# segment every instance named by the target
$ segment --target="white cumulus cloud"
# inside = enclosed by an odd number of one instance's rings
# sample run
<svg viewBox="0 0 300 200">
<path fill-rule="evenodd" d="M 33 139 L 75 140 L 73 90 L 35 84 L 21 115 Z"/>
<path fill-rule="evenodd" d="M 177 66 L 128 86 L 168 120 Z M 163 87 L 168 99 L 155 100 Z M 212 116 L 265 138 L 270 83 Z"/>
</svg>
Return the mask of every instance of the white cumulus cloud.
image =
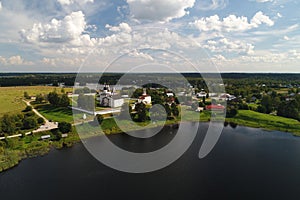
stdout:
<svg viewBox="0 0 300 200">
<path fill-rule="evenodd" d="M 45 24 L 39 23 L 35 23 L 32 28 L 28 30 L 22 29 L 20 32 L 22 38 L 25 42 L 36 43 L 69 43 L 73 45 L 83 45 L 92 46 L 95 41 L 89 35 L 84 33 L 87 26 L 84 15 L 81 10 L 76 12 L 73 12 L 69 15 L 65 16 L 62 20 L 55 19 L 55 18 L 50 21 L 50 23 Z"/>
<path fill-rule="evenodd" d="M 30 65 L 34 64 L 30 61 L 26 61 L 19 55 L 14 55 L 16 56 L 12 56 L 7 58 L 0 56 L 0 64 L 3 65 Z"/>
<path fill-rule="evenodd" d="M 209 40 L 205 46 L 204 44 L 204 48 L 206 48 L 213 52 L 219 52 L 217 53 L 224 52 L 233 52 L 238 53 L 253 54 L 254 52 L 254 47 L 252 44 L 248 43 L 238 40 L 233 41 L 226 38 L 222 38 L 218 40 Z"/>
<path fill-rule="evenodd" d="M 228 3 L 228 0 L 200 0 L 199 2 L 198 0 L 195 7 L 200 10 L 211 10 L 222 9 L 226 7 Z"/>
<path fill-rule="evenodd" d="M 268 26 L 272 26 L 275 24 L 274 23 L 269 17 L 265 15 L 260 11 L 258 11 L 251 20 L 252 21 L 248 22 L 248 18 L 243 16 L 239 17 L 234 15 L 230 15 L 222 19 L 220 19 L 218 15 L 214 15 L 209 17 L 202 18 L 192 23 L 197 28 L 202 31 L 209 31 L 230 32 L 241 32 L 255 28 L 262 24 L 266 24 Z"/>
<path fill-rule="evenodd" d="M 195 2 L 195 0 L 127 0 L 128 6 L 129 4 L 130 11 L 134 18 L 138 19 L 156 21 L 169 21 L 175 18 L 180 18 L 184 16 L 188 13 L 187 9 L 193 7 Z"/>
<path fill-rule="evenodd" d="M 62 5 L 70 5 L 74 3 L 83 4 L 90 2 L 92 3 L 95 1 L 93 0 L 56 0 Z"/>
</svg>

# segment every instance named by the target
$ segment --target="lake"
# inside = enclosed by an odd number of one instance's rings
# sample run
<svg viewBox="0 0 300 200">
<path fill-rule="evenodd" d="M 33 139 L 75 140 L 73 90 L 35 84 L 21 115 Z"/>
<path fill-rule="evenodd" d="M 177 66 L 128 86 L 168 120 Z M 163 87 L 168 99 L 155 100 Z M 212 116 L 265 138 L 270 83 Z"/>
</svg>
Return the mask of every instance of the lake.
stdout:
<svg viewBox="0 0 300 200">
<path fill-rule="evenodd" d="M 300 138 L 294 137 L 290 134 L 276 131 L 269 132 L 258 129 L 243 127 L 232 128 L 228 126 L 224 128 L 222 135 L 212 152 L 202 160 L 197 157 L 208 123 L 201 123 L 197 136 L 193 144 L 183 156 L 171 165 L 158 171 L 142 174 L 132 174 L 116 171 L 100 163 L 89 154 L 82 144 L 75 145 L 71 148 L 60 150 L 52 150 L 48 155 L 24 160 L 16 167 L 0 174 L 0 194 L 2 200 L 19 199 L 103 199 L 141 199 L 163 199 L 178 200 L 185 199 L 189 200 L 212 199 L 300 199 Z M 174 137 L 177 131 L 167 126 L 157 135 L 149 139 L 136 139 L 124 134 L 110 136 L 111 141 L 123 148 L 138 152 L 144 152 L 162 147 Z M 191 122 L 185 126 L 192 126 Z"/>
</svg>

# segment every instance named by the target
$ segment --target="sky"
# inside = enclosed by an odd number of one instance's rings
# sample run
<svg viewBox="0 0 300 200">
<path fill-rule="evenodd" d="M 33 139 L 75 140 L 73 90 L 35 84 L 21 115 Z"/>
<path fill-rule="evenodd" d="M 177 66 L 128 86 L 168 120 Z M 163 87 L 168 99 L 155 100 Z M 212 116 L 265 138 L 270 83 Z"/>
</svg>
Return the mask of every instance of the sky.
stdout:
<svg viewBox="0 0 300 200">
<path fill-rule="evenodd" d="M 117 0 L 16 0 L 0 0 L 0 72 L 75 72 L 79 70 L 86 71 L 133 71 L 140 66 L 145 70 L 151 72 L 157 72 L 161 69 L 179 71 L 209 71 L 232 72 L 300 72 L 300 2 L 296 0 Z"/>
</svg>

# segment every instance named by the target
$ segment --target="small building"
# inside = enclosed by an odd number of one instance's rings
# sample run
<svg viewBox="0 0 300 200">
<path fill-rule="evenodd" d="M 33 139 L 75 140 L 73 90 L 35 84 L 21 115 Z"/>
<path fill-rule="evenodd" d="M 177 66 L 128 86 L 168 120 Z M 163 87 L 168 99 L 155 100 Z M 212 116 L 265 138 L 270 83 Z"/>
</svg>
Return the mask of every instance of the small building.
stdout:
<svg viewBox="0 0 300 200">
<path fill-rule="evenodd" d="M 146 88 L 144 88 L 143 91 L 142 97 L 141 95 L 138 99 L 138 103 L 141 103 L 142 102 L 146 104 L 151 104 L 152 103 L 151 96 L 149 95 L 147 95 L 146 90 Z"/>
<path fill-rule="evenodd" d="M 68 137 L 68 134 L 64 133 L 66 134 L 62 134 L 61 137 L 64 138 Z"/>
<path fill-rule="evenodd" d="M 175 95 L 173 93 L 169 92 L 166 93 L 167 97 L 173 97 Z"/>
<path fill-rule="evenodd" d="M 207 96 L 207 94 L 202 88 L 201 92 L 197 93 L 196 96 L 198 98 L 202 98 Z"/>
<path fill-rule="evenodd" d="M 206 110 L 215 111 L 220 111 L 224 112 L 225 110 L 225 106 L 218 104 L 219 105 L 210 104 L 212 105 L 208 105 L 204 108 L 206 108 Z"/>
<path fill-rule="evenodd" d="M 51 136 L 49 135 L 44 135 L 42 136 L 41 137 L 42 141 L 43 140 L 51 138 Z"/>
</svg>

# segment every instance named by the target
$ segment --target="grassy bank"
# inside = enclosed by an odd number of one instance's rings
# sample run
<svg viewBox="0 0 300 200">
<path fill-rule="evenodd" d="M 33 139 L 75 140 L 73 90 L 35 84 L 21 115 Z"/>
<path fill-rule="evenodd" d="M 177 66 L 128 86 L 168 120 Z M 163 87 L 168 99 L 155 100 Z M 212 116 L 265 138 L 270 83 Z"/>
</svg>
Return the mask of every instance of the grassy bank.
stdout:
<svg viewBox="0 0 300 200">
<path fill-rule="evenodd" d="M 252 127 L 257 128 L 262 128 L 268 130 L 276 130 L 280 131 L 293 133 L 296 136 L 300 136 L 300 122 L 296 120 L 268 114 L 259 113 L 254 111 L 248 110 L 239 110 L 237 115 L 235 117 L 231 118 L 226 118 L 226 121 L 235 123 L 239 125 Z"/>
<path fill-rule="evenodd" d="M 33 135 L 26 136 L 21 138 L 16 138 L 8 139 L 1 141 L 0 150 L 0 172 L 18 165 L 21 160 L 27 158 L 39 156 L 47 154 L 52 147 L 59 149 L 65 146 L 70 147 L 75 143 L 79 142 L 80 140 L 74 128 L 71 133 L 69 133 L 67 138 L 63 138 L 59 139 L 57 132 L 53 131 L 48 131 L 40 133 L 36 133 Z M 41 140 L 40 137 L 47 134 L 51 135 L 51 138 L 47 140 Z"/>
</svg>

